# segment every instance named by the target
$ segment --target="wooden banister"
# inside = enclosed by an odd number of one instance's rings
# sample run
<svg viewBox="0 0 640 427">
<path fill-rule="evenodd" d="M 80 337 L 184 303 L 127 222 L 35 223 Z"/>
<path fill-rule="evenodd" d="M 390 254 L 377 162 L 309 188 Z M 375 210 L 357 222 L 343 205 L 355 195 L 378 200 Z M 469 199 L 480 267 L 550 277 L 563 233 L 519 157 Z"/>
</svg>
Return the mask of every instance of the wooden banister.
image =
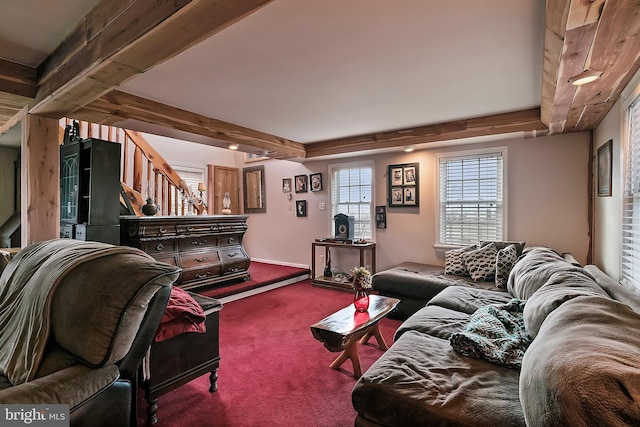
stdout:
<svg viewBox="0 0 640 427">
<path fill-rule="evenodd" d="M 195 201 L 193 208 L 196 214 L 204 214 L 204 205 L 203 201 L 193 198 L 189 188 L 180 189 L 179 185 L 182 178 L 139 132 L 85 122 L 79 122 L 80 136 L 89 138 L 99 134 L 99 138 L 122 144 L 122 184 L 123 192 L 127 197 L 136 215 L 142 215 L 141 208 L 146 202 L 145 198 L 152 198 L 159 208 L 162 215 L 179 214 L 185 215 L 185 206 L 180 206 L 180 194 Z M 74 120 L 68 119 L 62 119 L 65 126 L 71 124 Z M 130 143 L 134 146 L 133 156 L 130 155 Z M 64 126 L 61 126 L 61 143 L 64 132 Z"/>
</svg>

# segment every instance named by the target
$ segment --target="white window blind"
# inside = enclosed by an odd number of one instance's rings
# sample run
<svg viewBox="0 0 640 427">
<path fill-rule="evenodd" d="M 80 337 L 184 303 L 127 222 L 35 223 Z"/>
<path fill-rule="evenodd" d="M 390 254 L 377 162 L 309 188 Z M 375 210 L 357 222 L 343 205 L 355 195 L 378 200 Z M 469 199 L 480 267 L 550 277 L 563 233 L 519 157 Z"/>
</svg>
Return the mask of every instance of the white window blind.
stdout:
<svg viewBox="0 0 640 427">
<path fill-rule="evenodd" d="M 450 245 L 467 245 L 477 243 L 482 240 L 502 240 L 503 230 L 503 157 L 502 152 L 495 152 L 472 155 L 453 157 L 439 157 L 439 236 L 441 244 Z"/>
<path fill-rule="evenodd" d="M 370 165 L 350 166 L 346 165 L 344 166 L 337 165 L 331 167 L 331 207 L 332 219 L 336 214 L 341 213 L 354 217 L 354 239 L 372 239 L 372 214 L 373 186 L 372 182 L 373 172 L 373 167 Z"/>
<path fill-rule="evenodd" d="M 624 168 L 624 190 L 622 202 L 622 256 L 621 281 L 640 290 L 640 96 L 629 107 L 629 132 L 624 154 L 625 161 Z"/>
</svg>

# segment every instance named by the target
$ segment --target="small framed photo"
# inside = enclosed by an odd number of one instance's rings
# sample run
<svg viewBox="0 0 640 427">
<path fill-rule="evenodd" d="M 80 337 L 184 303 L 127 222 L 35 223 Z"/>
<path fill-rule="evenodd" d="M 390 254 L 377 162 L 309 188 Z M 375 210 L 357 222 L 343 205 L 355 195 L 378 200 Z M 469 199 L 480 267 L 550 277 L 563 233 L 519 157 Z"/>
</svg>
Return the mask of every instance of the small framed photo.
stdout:
<svg viewBox="0 0 640 427">
<path fill-rule="evenodd" d="M 298 193 L 303 193 L 308 191 L 308 176 L 306 175 L 297 175 L 294 177 L 295 183 L 295 192 Z"/>
<path fill-rule="evenodd" d="M 414 166 L 409 166 L 411 167 L 407 167 L 403 168 L 403 174 L 404 180 L 403 185 L 416 185 L 416 167 Z"/>
<path fill-rule="evenodd" d="M 376 228 L 379 229 L 385 229 L 387 228 L 386 219 L 386 206 L 376 206 Z"/>
<path fill-rule="evenodd" d="M 291 178 L 285 178 L 283 179 L 282 180 L 282 189 L 283 193 L 290 193 L 291 191 Z"/>
<path fill-rule="evenodd" d="M 307 215 L 307 201 L 305 200 L 297 200 L 296 203 L 296 216 L 299 217 L 306 217 Z"/>
<path fill-rule="evenodd" d="M 396 186 L 403 185 L 403 169 L 400 167 L 396 168 L 391 168 L 390 171 L 390 176 L 391 184 L 392 186 Z"/>
<path fill-rule="evenodd" d="M 320 173 L 310 174 L 311 192 L 317 192 L 322 191 L 322 173 Z"/>
<path fill-rule="evenodd" d="M 600 197 L 608 197 L 612 196 L 612 140 L 610 140 L 597 149 L 597 195 Z"/>
<path fill-rule="evenodd" d="M 410 187 L 405 187 L 404 190 L 404 197 L 403 199 L 404 205 L 415 205 L 416 201 L 416 188 L 417 187 L 414 186 Z"/>
<path fill-rule="evenodd" d="M 390 204 L 393 206 L 402 206 L 403 204 L 403 188 L 401 187 L 393 187 L 391 190 L 391 197 Z"/>
</svg>

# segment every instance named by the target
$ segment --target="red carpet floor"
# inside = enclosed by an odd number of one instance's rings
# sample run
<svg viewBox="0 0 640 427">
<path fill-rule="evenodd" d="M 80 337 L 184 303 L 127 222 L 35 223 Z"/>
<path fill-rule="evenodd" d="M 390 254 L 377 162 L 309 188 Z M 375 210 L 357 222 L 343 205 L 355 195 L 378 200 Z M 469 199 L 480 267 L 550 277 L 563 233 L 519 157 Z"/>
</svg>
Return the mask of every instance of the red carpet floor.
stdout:
<svg viewBox="0 0 640 427">
<path fill-rule="evenodd" d="M 309 280 L 297 283 L 246 298 L 227 303 L 220 313 L 220 338 L 221 358 L 217 393 L 208 393 L 208 375 L 203 376 L 158 398 L 158 427 L 205 426 L 230 426 L 327 427 L 352 426 L 356 415 L 351 403 L 351 391 L 356 382 L 349 360 L 337 371 L 328 367 L 338 353 L 331 353 L 312 337 L 309 326 L 352 302 L 352 294 L 344 292 L 312 287 Z M 377 346 L 374 338 L 368 345 L 359 345 L 362 370 L 366 370 L 382 353 Z M 402 322 L 392 319 L 383 319 L 380 323 L 381 331 L 390 346 L 395 331 Z M 139 425 L 145 425 L 146 407 L 144 401 L 139 408 Z"/>
<path fill-rule="evenodd" d="M 309 273 L 309 269 L 286 266 L 252 261 L 249 268 L 251 278 L 248 282 L 240 281 L 233 283 L 216 285 L 211 287 L 196 290 L 200 294 L 214 298 L 220 298 L 260 287 Z"/>
</svg>

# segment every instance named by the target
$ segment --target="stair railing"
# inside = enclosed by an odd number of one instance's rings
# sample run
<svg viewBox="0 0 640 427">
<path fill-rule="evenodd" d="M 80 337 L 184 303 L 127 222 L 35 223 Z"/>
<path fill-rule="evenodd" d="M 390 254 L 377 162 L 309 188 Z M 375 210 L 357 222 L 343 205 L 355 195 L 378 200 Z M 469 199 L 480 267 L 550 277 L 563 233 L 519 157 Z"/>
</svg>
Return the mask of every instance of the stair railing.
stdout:
<svg viewBox="0 0 640 427">
<path fill-rule="evenodd" d="M 158 210 L 158 214 L 165 215 L 186 215 L 190 206 L 194 213 L 199 215 L 206 212 L 204 202 L 185 185 L 181 177 L 168 163 L 148 142 L 139 132 L 106 125 L 101 125 L 78 120 L 80 130 L 79 134 L 81 138 L 97 138 L 122 144 L 121 180 L 123 196 L 129 200 L 120 200 L 124 205 L 129 207 L 134 215 L 143 215 L 142 208 L 150 198 Z M 63 119 L 63 132 L 65 126 L 72 123 L 73 119 Z M 193 201 L 190 205 L 187 200 Z"/>
</svg>

